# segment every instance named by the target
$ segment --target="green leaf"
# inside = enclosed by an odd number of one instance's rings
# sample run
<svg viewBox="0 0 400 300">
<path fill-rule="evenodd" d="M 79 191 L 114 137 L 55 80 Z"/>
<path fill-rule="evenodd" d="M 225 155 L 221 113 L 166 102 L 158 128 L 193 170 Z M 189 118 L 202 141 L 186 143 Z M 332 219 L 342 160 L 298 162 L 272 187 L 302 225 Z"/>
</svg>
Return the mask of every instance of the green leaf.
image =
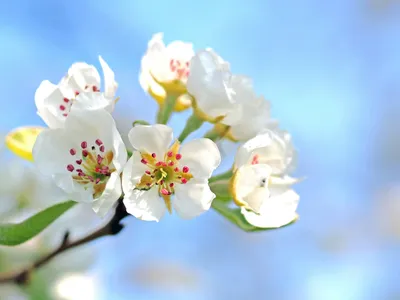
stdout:
<svg viewBox="0 0 400 300">
<path fill-rule="evenodd" d="M 59 217 L 66 211 L 77 203 L 73 201 L 68 201 L 66 202 L 60 203 L 50 207 L 40 212 L 26 220 L 21 223 L 13 224 L 0 224 L 0 245 L 15 246 L 23 243 L 29 240 L 41 232 L 49 225 Z"/>
<path fill-rule="evenodd" d="M 239 208 L 230 208 L 223 199 L 216 198 L 212 203 L 213 209 L 223 216 L 229 221 L 237 226 L 243 230 L 247 232 L 265 231 L 270 230 L 279 229 L 290 225 L 296 222 L 297 218 L 290 223 L 286 225 L 279 228 L 262 228 L 256 227 L 248 223 L 242 214 Z"/>
<path fill-rule="evenodd" d="M 151 124 L 146 121 L 142 120 L 137 120 L 133 122 L 132 125 L 134 128 L 135 126 L 140 124 L 141 125 L 149 125 Z"/>
<path fill-rule="evenodd" d="M 23 290 L 28 294 L 29 300 L 50 300 L 54 299 L 52 295 L 50 290 L 52 286 L 53 285 L 49 285 L 49 279 L 41 273 L 34 272 L 31 277 L 28 285 L 23 287 Z"/>
</svg>

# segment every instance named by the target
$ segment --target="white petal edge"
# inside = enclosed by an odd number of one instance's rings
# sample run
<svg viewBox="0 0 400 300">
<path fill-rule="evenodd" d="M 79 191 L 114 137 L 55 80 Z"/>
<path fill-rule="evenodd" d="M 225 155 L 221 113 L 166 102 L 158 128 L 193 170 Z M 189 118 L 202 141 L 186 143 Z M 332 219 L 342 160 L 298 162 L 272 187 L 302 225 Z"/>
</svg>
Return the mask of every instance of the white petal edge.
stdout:
<svg viewBox="0 0 400 300">
<path fill-rule="evenodd" d="M 118 84 L 115 80 L 115 74 L 113 71 L 101 56 L 99 56 L 99 61 L 103 71 L 104 81 L 104 95 L 108 98 L 114 99 L 118 85 Z"/>
<path fill-rule="evenodd" d="M 98 215 L 103 218 L 110 210 L 118 200 L 122 193 L 120 174 L 117 172 L 113 172 L 111 175 L 101 196 L 93 201 L 92 206 L 94 212 Z"/>
<path fill-rule="evenodd" d="M 60 88 L 47 80 L 43 80 L 37 89 L 34 96 L 37 109 L 37 113 L 47 125 L 51 128 L 62 128 L 64 124 L 64 121 L 52 114 L 49 108 L 46 104 L 46 100 L 54 93 Z"/>
<path fill-rule="evenodd" d="M 115 102 L 113 98 L 107 97 L 103 93 L 93 92 L 82 92 L 77 96 L 73 105 L 72 106 L 71 110 L 81 109 L 82 110 L 91 110 L 104 109 L 110 113 L 112 113 L 114 109 L 115 105 Z"/>
<path fill-rule="evenodd" d="M 180 151 L 182 157 L 179 163 L 181 167 L 185 166 L 189 167 L 189 171 L 193 176 L 197 180 L 204 180 L 210 178 L 214 170 L 220 165 L 221 161 L 221 155 L 217 145 L 209 139 L 205 138 L 198 138 L 190 141 L 181 146 Z"/>
<path fill-rule="evenodd" d="M 264 199 L 269 197 L 268 184 L 270 177 L 272 169 L 268 165 L 262 164 L 257 164 L 253 165 L 245 165 L 238 169 L 235 173 L 233 178 L 232 187 L 232 192 L 234 200 L 236 204 L 258 212 L 261 206 Z"/>
<path fill-rule="evenodd" d="M 241 212 L 247 221 L 252 225 L 261 228 L 278 228 L 286 225 L 298 218 L 296 211 L 297 206 L 300 198 L 298 194 L 292 190 L 287 190 L 287 191 L 277 196 L 272 197 L 266 200 L 261 209 L 260 214 L 255 214 L 255 213 L 244 208 L 241 209 Z"/>
<path fill-rule="evenodd" d="M 128 213 L 141 220 L 146 221 L 154 221 L 159 222 L 165 213 L 167 209 L 163 199 L 159 196 L 158 191 L 155 187 L 147 191 L 135 190 L 134 189 L 131 193 L 125 194 L 123 201 L 125 206 Z"/>
<path fill-rule="evenodd" d="M 204 212 L 210 209 L 211 204 L 213 200 L 216 196 L 210 189 L 208 183 L 204 182 L 200 182 L 194 181 L 192 184 L 191 180 L 188 184 L 182 184 L 176 187 L 175 192 L 175 197 L 172 204 L 175 210 L 180 217 L 184 219 L 191 219 L 198 216 Z"/>
<path fill-rule="evenodd" d="M 167 151 L 173 139 L 173 132 L 171 128 L 165 125 L 159 124 L 154 125 L 137 125 L 131 129 L 128 135 L 129 140 L 134 148 L 139 151 L 145 151 L 149 153 L 156 153 L 157 157 L 162 158 Z"/>
<path fill-rule="evenodd" d="M 145 172 L 148 168 L 147 166 L 141 163 L 141 156 L 139 152 L 138 151 L 134 151 L 131 157 L 125 165 L 123 170 L 122 179 L 122 187 L 125 194 L 131 193 L 135 188 L 136 186 L 140 181 Z"/>
</svg>

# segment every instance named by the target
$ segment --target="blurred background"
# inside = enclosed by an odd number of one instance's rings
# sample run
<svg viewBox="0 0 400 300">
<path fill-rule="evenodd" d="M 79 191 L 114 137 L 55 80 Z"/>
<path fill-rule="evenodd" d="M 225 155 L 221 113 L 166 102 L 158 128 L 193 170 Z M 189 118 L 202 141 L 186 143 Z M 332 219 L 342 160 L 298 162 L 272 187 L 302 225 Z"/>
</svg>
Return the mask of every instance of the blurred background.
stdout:
<svg viewBox="0 0 400 300">
<path fill-rule="evenodd" d="M 36 275 L 31 288 L 21 289 L 11 285 L 0 286 L 0 299 L 71 299 L 75 300 L 164 299 L 188 299 L 353 300 L 400 299 L 400 89 L 400 0 L 274 1 L 205 0 L 201 1 L 126 1 L 87 0 L 81 1 L 15 0 L 1 2 L 0 17 L 0 130 L 3 134 L 21 125 L 44 125 L 36 113 L 34 94 L 42 79 L 58 82 L 73 62 L 82 61 L 99 66 L 97 57 L 100 53 L 115 72 L 121 99 L 114 113 L 122 133 L 126 134 L 135 119 L 154 121 L 157 105 L 140 87 L 138 80 L 141 58 L 153 33 L 164 32 L 166 43 L 176 40 L 193 42 L 196 49 L 211 47 L 231 63 L 233 72 L 253 76 L 256 90 L 272 102 L 272 113 L 292 135 L 299 152 L 299 162 L 295 175 L 308 177 L 295 187 L 301 197 L 299 209 L 300 221 L 294 225 L 278 230 L 251 234 L 242 232 L 213 211 L 191 221 L 184 221 L 175 216 L 167 216 L 158 224 L 127 218 L 125 230 L 119 236 L 103 239 L 56 258 Z M 4 149 L 1 155 L 0 218 L 24 218 L 39 207 L 63 200 L 63 196 L 29 166 Z M 65 231 L 73 225 L 77 236 L 100 221 L 74 208 L 37 238 L 17 248 L 0 248 L 0 270 L 16 269 L 56 246 Z M 179 135 L 189 112 L 174 115 L 171 123 Z M 228 168 L 234 152 L 232 145 L 222 144 L 226 162 L 221 168 Z"/>
</svg>

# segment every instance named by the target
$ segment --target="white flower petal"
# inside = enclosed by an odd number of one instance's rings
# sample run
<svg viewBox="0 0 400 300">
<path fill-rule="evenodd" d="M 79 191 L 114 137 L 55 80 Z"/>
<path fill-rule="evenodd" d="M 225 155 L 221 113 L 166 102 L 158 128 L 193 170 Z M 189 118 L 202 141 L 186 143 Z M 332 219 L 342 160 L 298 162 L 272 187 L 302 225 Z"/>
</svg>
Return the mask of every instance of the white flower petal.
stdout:
<svg viewBox="0 0 400 300">
<path fill-rule="evenodd" d="M 238 169 L 235 174 L 233 182 L 233 196 L 236 203 L 251 209 L 258 213 L 263 202 L 263 201 L 269 197 L 268 183 L 271 173 L 271 169 L 268 165 L 260 164 L 256 164 L 254 165 L 245 165 Z"/>
<path fill-rule="evenodd" d="M 120 176 L 118 172 L 113 172 L 110 177 L 106 185 L 106 187 L 101 196 L 93 201 L 92 207 L 96 214 L 100 216 L 100 217 L 104 217 L 110 210 L 118 200 L 122 193 Z"/>
<path fill-rule="evenodd" d="M 158 222 L 166 212 L 166 206 L 162 198 L 158 195 L 158 190 L 153 188 L 147 191 L 134 190 L 130 193 L 125 195 L 123 202 L 124 202 L 127 212 L 132 215 L 139 219 L 146 221 L 154 221 Z"/>
<path fill-rule="evenodd" d="M 65 118 L 63 114 L 68 112 L 69 106 L 64 102 L 64 98 L 70 99 L 74 96 L 72 90 L 70 90 L 66 87 L 61 87 L 53 84 L 46 80 L 42 81 L 35 93 L 35 102 L 38 112 L 38 114 L 43 120 L 50 128 L 62 128 L 64 124 Z M 61 106 L 63 106 L 65 110 L 60 109 Z"/>
<path fill-rule="evenodd" d="M 242 112 L 242 116 L 241 121 L 237 123 L 232 125 L 230 132 L 235 139 L 239 141 L 246 141 L 256 136 L 260 131 L 260 129 L 271 128 L 269 129 L 277 128 L 278 123 L 270 118 L 270 103 L 262 97 L 257 98 L 254 94 L 244 99 L 247 101 L 243 101 L 241 106 Z"/>
<path fill-rule="evenodd" d="M 72 107 L 72 109 L 81 109 L 91 110 L 104 109 L 111 113 L 114 110 L 115 102 L 113 98 L 107 98 L 104 93 L 94 92 L 81 92 L 76 98 L 74 103 Z"/>
<path fill-rule="evenodd" d="M 211 48 L 197 52 L 191 61 L 190 66 L 190 74 L 187 81 L 187 91 L 195 98 L 197 107 L 203 112 L 212 118 L 216 118 L 222 116 L 227 116 L 226 124 L 230 125 L 232 121 L 236 121 L 241 117 L 240 108 L 236 103 L 234 99 L 235 92 L 233 89 L 232 82 L 235 77 L 229 72 L 229 65 L 222 60 Z"/>
<path fill-rule="evenodd" d="M 137 125 L 131 129 L 128 135 L 129 140 L 134 148 L 139 151 L 145 151 L 149 153 L 156 153 L 157 157 L 163 157 L 172 142 L 173 138 L 173 132 L 171 128 L 165 125 L 157 124 L 155 125 Z"/>
<path fill-rule="evenodd" d="M 181 167 L 185 166 L 189 167 L 190 173 L 198 180 L 210 178 L 213 172 L 219 165 L 221 161 L 221 156 L 218 148 L 216 144 L 212 141 L 205 138 L 201 138 L 192 140 L 183 145 L 180 150 L 182 157 L 179 163 Z"/>
<path fill-rule="evenodd" d="M 35 165 L 42 174 L 48 176 L 52 177 L 56 185 L 62 189 L 71 196 L 73 200 L 78 201 L 87 202 L 93 200 L 91 190 L 85 190 L 83 186 L 73 181 L 71 174 L 67 169 L 67 167 L 73 160 L 70 155 L 69 150 L 76 147 L 76 143 L 70 137 L 63 129 L 55 129 L 51 130 L 47 129 L 40 133 L 32 150 Z"/>
<path fill-rule="evenodd" d="M 142 61 L 142 66 L 147 63 L 149 71 L 158 81 L 165 82 L 169 82 L 175 80 L 181 80 L 184 84 L 187 80 L 185 76 L 181 77 L 178 76 L 177 72 L 171 69 L 171 63 L 176 63 L 176 68 L 186 68 L 186 64 L 189 64 L 190 60 L 194 54 L 193 46 L 191 43 L 187 43 L 180 41 L 175 41 L 166 46 L 165 45 L 162 40 L 162 34 L 158 34 L 153 37 L 149 44 L 148 50 L 145 56 L 146 60 Z"/>
<path fill-rule="evenodd" d="M 67 80 L 65 82 L 75 90 L 81 92 L 85 91 L 87 86 L 95 86 L 100 89 L 100 76 L 95 66 L 82 62 L 75 63 L 69 68 Z"/>
<path fill-rule="evenodd" d="M 212 202 L 215 197 L 215 194 L 211 192 L 209 185 L 205 182 L 199 182 L 193 180 L 186 184 L 182 184 L 176 187 L 175 194 L 175 198 L 173 202 L 173 206 L 179 216 L 185 219 L 190 219 L 195 217 L 206 211 L 210 208 Z"/>
<path fill-rule="evenodd" d="M 248 222 L 254 226 L 262 228 L 278 228 L 282 226 L 286 225 L 295 220 L 298 216 L 296 212 L 299 200 L 299 195 L 292 190 L 288 190 L 276 196 L 271 197 L 264 202 L 260 210 L 260 214 L 256 214 L 243 208 L 240 210 Z"/>
<path fill-rule="evenodd" d="M 270 178 L 270 182 L 271 186 L 290 186 L 297 183 L 301 181 L 303 179 L 296 178 L 286 175 L 279 177 L 275 176 L 271 176 Z"/>
<path fill-rule="evenodd" d="M 118 84 L 115 80 L 115 75 L 111 68 L 109 66 L 104 60 L 101 56 L 99 56 L 99 60 L 103 71 L 104 81 L 104 95 L 108 98 L 114 99 L 118 85 Z"/>
<path fill-rule="evenodd" d="M 79 148 L 79 146 L 82 141 L 86 141 L 89 143 L 94 143 L 96 139 L 101 139 L 107 150 L 113 150 L 114 154 L 113 163 L 117 170 L 121 171 L 127 160 L 127 155 L 126 148 L 118 131 L 113 117 L 106 111 L 102 109 L 96 110 L 86 110 L 72 109 L 65 123 L 65 129 L 69 132 L 70 138 L 75 140 L 75 147 Z"/>
<path fill-rule="evenodd" d="M 252 159 L 257 156 L 258 163 L 263 164 L 267 164 L 272 167 L 274 175 L 282 174 L 288 167 L 292 160 L 293 152 L 288 139 L 285 139 L 275 131 L 266 130 L 248 141 L 239 148 L 235 158 L 235 167 L 238 168 L 246 164 L 251 163 Z"/>
<path fill-rule="evenodd" d="M 106 185 L 106 191 L 99 196 L 95 196 L 99 198 L 97 209 L 101 215 L 109 206 L 111 202 L 115 202 L 115 193 L 121 194 L 120 180 L 119 175 L 127 159 L 127 154 L 125 146 L 116 128 L 114 120 L 109 113 L 104 110 L 86 110 L 72 109 L 66 121 L 63 129 L 53 129 L 45 130 L 39 135 L 33 148 L 33 155 L 34 161 L 41 173 L 52 177 L 57 186 L 64 190 L 73 200 L 83 202 L 89 202 L 93 200 L 94 185 L 89 182 L 84 185 L 73 178 L 73 174 L 78 175 L 78 168 L 87 169 L 82 162 L 78 163 L 78 159 L 82 157 L 78 151 L 80 151 L 82 142 L 86 142 L 89 149 L 97 143 L 97 140 L 101 140 L 105 149 L 97 151 L 107 152 L 112 150 L 113 154 L 113 159 L 110 166 L 116 170 L 115 176 L 117 176 L 118 182 L 118 187 L 114 183 L 115 177 L 109 179 Z M 95 193 L 102 192 L 100 190 Z"/>
<path fill-rule="evenodd" d="M 141 163 L 141 156 L 139 152 L 138 151 L 134 151 L 131 157 L 125 165 L 123 170 L 122 179 L 122 185 L 124 193 L 127 194 L 133 191 L 136 187 L 136 186 L 140 181 L 145 172 L 148 168 L 147 166 Z"/>
<path fill-rule="evenodd" d="M 34 162 L 37 167 L 42 174 L 49 176 L 60 173 L 67 173 L 66 167 L 71 161 L 71 157 L 68 150 L 75 146 L 74 142 L 68 136 L 63 129 L 45 129 L 38 135 L 32 151 Z"/>
</svg>

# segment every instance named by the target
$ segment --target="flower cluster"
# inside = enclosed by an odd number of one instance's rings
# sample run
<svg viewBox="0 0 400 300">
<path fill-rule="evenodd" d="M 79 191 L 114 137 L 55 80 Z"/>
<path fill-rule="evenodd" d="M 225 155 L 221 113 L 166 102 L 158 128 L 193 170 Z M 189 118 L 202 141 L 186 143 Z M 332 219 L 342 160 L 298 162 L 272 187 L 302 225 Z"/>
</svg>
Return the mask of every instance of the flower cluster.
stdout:
<svg viewBox="0 0 400 300">
<path fill-rule="evenodd" d="M 37 135 L 32 151 L 33 161 L 42 173 L 51 177 L 54 182 L 75 201 L 89 203 L 98 215 L 105 216 L 119 199 L 123 199 L 127 212 L 139 219 L 149 221 L 159 221 L 165 213 L 175 211 L 180 217 L 188 219 L 197 216 L 213 207 L 226 216 L 227 211 L 236 212 L 254 228 L 277 228 L 297 220 L 296 211 L 299 197 L 291 188 L 298 180 L 289 176 L 295 157 L 290 135 L 279 128 L 278 122 L 270 117 L 270 103 L 255 93 L 251 78 L 232 73 L 229 64 L 210 48 L 195 51 L 192 44 L 179 41 L 164 45 L 163 34 L 154 35 L 142 60 L 139 81 L 144 90 L 160 104 L 156 124 L 151 125 L 146 122 L 135 122 L 128 135 L 133 151 L 128 151 L 117 129 L 112 113 L 117 100 L 116 96 L 117 84 L 114 73 L 105 61 L 99 57 L 104 77 L 104 87 L 101 88 L 100 75 L 94 66 L 79 62 L 72 65 L 65 76 L 57 85 L 44 80 L 36 91 L 35 98 L 38 114 L 48 126 Z M 215 141 L 225 139 L 241 144 L 235 158 L 235 163 L 228 172 L 211 177 L 221 162 L 221 155 Z M 190 108 L 193 112 L 182 133 L 175 139 L 172 128 L 166 126 L 173 111 L 181 111 Z M 182 142 L 205 122 L 213 123 L 213 127 L 204 137 Z M 221 187 L 225 188 L 228 195 L 221 196 Z M 240 209 L 230 207 L 234 202 Z"/>
</svg>

